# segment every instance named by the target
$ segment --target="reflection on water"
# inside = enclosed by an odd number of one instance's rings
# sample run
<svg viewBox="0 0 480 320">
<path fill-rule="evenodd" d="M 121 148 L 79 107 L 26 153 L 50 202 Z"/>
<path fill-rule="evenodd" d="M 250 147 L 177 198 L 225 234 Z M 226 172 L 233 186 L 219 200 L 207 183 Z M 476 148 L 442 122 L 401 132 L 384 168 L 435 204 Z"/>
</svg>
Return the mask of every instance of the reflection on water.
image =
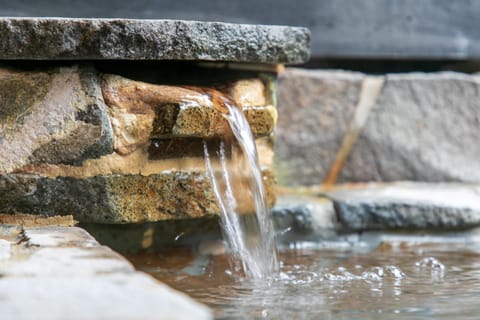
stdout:
<svg viewBox="0 0 480 320">
<path fill-rule="evenodd" d="M 219 319 L 400 319 L 479 319 L 480 307 L 477 302 L 480 295 L 480 243 L 451 242 L 413 242 L 396 240 L 385 241 L 372 250 L 359 250 L 358 246 L 344 247 L 340 250 L 327 249 L 312 245 L 302 245 L 280 251 L 281 271 L 276 277 L 265 280 L 238 279 L 230 275 L 227 255 L 197 255 L 187 249 L 164 250 L 155 254 L 131 256 L 130 258 L 139 269 L 147 271 L 160 280 L 210 306 Z"/>
</svg>

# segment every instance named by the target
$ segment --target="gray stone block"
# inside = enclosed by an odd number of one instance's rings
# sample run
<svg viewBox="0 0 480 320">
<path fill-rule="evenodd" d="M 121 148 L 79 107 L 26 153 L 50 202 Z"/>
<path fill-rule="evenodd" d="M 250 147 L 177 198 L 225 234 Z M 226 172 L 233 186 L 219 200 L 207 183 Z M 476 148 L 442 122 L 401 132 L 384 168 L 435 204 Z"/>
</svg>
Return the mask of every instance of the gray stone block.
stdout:
<svg viewBox="0 0 480 320">
<path fill-rule="evenodd" d="M 354 231 L 397 229 L 417 230 L 419 229 L 434 230 L 465 229 L 480 226 L 480 187 L 471 185 L 441 184 L 397 183 L 389 185 L 367 185 L 363 187 L 349 188 L 328 192 L 327 196 L 333 200 L 337 217 L 342 229 Z"/>
<path fill-rule="evenodd" d="M 77 178 L 71 177 L 46 177 L 36 174 L 8 174 L 0 175 L 0 212 L 9 214 L 22 213 L 46 216 L 63 215 L 72 215 L 77 221 L 97 223 L 134 223 L 163 220 L 206 217 L 216 216 L 220 211 L 209 180 L 203 171 L 189 170 L 164 171 L 146 176 L 138 174 L 116 174 Z M 269 206 L 273 205 L 275 198 L 273 191 L 273 178 L 270 172 L 264 170 L 264 178 Z M 254 211 L 250 202 L 243 200 L 243 206 L 239 208 L 240 212 L 247 213 Z"/>
<path fill-rule="evenodd" d="M 103 59 L 138 60 L 188 60 L 229 61 L 255 63 L 299 63 L 308 61 L 310 35 L 308 29 L 278 26 L 244 25 L 223 23 L 174 20 L 137 20 L 115 19 L 70 19 L 48 18 L 0 18 L 0 33 L 2 37 L 0 41 L 0 59 L 68 60 Z"/>
<path fill-rule="evenodd" d="M 350 155 L 340 176 L 338 181 L 386 181 L 409 180 L 435 182 L 450 181 L 476 182 L 480 181 L 480 124 L 480 77 L 456 73 L 438 73 L 426 74 L 414 73 L 412 74 L 386 75 L 384 86 L 363 130 Z"/>
<path fill-rule="evenodd" d="M 271 211 L 271 213 L 276 233 L 276 239 L 279 244 L 292 244 L 304 242 L 304 241 L 317 243 L 327 239 L 336 237 L 339 226 L 332 202 L 330 199 L 313 195 L 288 194 L 290 195 L 283 195 L 278 197 L 276 205 Z"/>
</svg>

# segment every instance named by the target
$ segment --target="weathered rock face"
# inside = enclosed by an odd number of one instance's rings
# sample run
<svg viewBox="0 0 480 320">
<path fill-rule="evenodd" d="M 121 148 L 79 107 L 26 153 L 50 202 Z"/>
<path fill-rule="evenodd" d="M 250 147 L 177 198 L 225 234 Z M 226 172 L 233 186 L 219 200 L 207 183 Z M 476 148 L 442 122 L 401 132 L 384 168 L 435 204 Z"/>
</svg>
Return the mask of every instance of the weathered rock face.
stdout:
<svg viewBox="0 0 480 320">
<path fill-rule="evenodd" d="M 77 68 L 67 68 L 53 69 L 43 72 L 20 72 L 0 68 L 0 147 L 2 151 L 0 155 L 0 173 L 10 172 L 21 169 L 23 166 L 43 163 L 50 164 L 62 164 L 79 165 L 84 159 L 100 157 L 113 151 L 113 136 L 112 131 L 99 85 L 99 77 L 92 68 Z"/>
<path fill-rule="evenodd" d="M 226 96 L 222 92 L 212 89 L 202 88 L 154 85 L 126 79 L 119 76 L 109 75 L 103 75 L 102 91 L 109 109 L 115 138 L 115 150 L 122 154 L 130 153 L 139 147 L 147 145 L 150 139 L 193 138 L 209 138 L 228 135 L 230 130 L 224 116 L 227 111 L 225 103 L 237 104 L 243 107 L 251 126 L 252 132 L 257 136 L 266 136 L 272 132 L 276 121 L 276 110 L 265 97 L 265 87 L 262 82 L 256 79 L 248 81 L 244 80 L 234 85 L 225 91 L 232 92 L 232 101 L 227 100 Z"/>
<path fill-rule="evenodd" d="M 308 61 L 310 35 L 308 29 L 291 27 L 231 24 L 227 23 L 170 20 L 85 19 L 24 18 L 0 18 L 0 33 L 2 37 L 0 48 L 0 59 L 23 59 L 46 60 L 73 59 L 77 60 L 106 59 L 137 60 L 188 60 L 227 61 L 274 64 L 279 63 L 299 63 Z"/>
<path fill-rule="evenodd" d="M 27 72 L 0 70 L 0 92 L 5 98 L 0 101 L 0 143 L 5 151 L 0 157 L 0 212 L 52 215 L 72 215 L 81 222 L 118 223 L 142 222 L 217 215 L 219 210 L 204 168 L 202 139 L 216 139 L 229 133 L 228 125 L 223 116 L 223 96 L 219 91 L 190 87 L 163 86 L 130 80 L 114 75 L 99 75 L 92 68 L 76 67 Z M 270 206 L 274 204 L 273 175 L 268 168 L 272 161 L 271 135 L 276 119 L 276 110 L 271 101 L 270 85 L 259 79 L 243 79 L 225 88 L 229 103 L 241 105 L 257 137 L 257 144 Z M 239 212 L 253 212 L 253 206 L 242 196 L 239 200 Z"/>
<path fill-rule="evenodd" d="M 480 138 L 478 127 L 480 123 L 480 81 L 478 76 L 450 73 L 388 75 L 383 77 L 383 86 L 375 100 L 367 119 L 353 144 L 337 178 L 337 182 L 410 180 L 421 181 L 455 181 L 480 182 L 480 146 L 477 142 Z M 281 183 L 288 185 L 315 185 L 324 181 L 335 164 L 339 151 L 356 113 L 367 76 L 339 71 L 304 71 L 288 69 L 280 78 L 278 89 L 279 99 L 278 143 L 276 150 L 276 162 Z"/>
<path fill-rule="evenodd" d="M 0 212 L 37 214 L 50 216 L 57 215 L 73 215 L 76 220 L 83 222 L 112 223 L 127 223 L 201 217 L 218 215 L 220 211 L 208 179 L 203 171 L 185 170 L 180 170 L 147 175 L 149 176 L 122 174 L 99 175 L 91 177 L 75 178 L 66 176 L 53 178 L 32 174 L 12 174 L 0 175 Z M 271 173 L 265 170 L 264 179 L 270 207 L 275 201 L 273 187 L 274 181 Z M 238 211 L 244 213 L 254 213 L 254 206 L 244 197 L 238 199 L 239 204 Z"/>
</svg>

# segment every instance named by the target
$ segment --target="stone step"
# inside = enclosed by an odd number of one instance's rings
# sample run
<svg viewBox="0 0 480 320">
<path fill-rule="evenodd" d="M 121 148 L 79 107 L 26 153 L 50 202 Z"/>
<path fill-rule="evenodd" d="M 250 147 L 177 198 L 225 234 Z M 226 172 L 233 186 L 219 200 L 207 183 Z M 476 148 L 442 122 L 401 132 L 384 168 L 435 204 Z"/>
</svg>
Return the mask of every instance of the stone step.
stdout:
<svg viewBox="0 0 480 320">
<path fill-rule="evenodd" d="M 136 271 L 130 263 L 121 256 L 110 249 L 101 245 L 83 229 L 75 227 L 46 226 L 38 227 L 24 227 L 9 225 L 0 225 L 0 292 L 4 293 L 0 303 L 3 319 L 138 319 L 212 319 L 212 314 L 208 308 L 194 301 L 187 296 L 172 289 L 141 272 Z"/>
<path fill-rule="evenodd" d="M 431 73 L 391 74 L 373 77 L 364 74 L 340 71 L 288 69 L 279 76 L 278 91 L 278 118 L 276 152 L 276 167 L 280 183 L 291 186 L 300 185 L 317 185 L 327 181 L 338 182 L 398 181 L 405 180 L 433 182 L 480 182 L 480 143 L 480 132 L 478 128 L 480 119 L 480 76 L 449 72 Z M 377 82 L 378 87 L 371 86 Z"/>
<path fill-rule="evenodd" d="M 340 232 L 360 232 L 374 230 L 399 230 L 410 231 L 421 230 L 431 232 L 472 229 L 480 226 L 480 185 L 446 183 L 442 184 L 405 182 L 382 184 L 355 184 L 339 185 L 327 191 L 318 189 L 312 189 L 308 192 L 301 194 L 292 194 L 279 197 L 277 206 L 272 209 L 272 213 L 280 230 L 288 230 L 304 237 L 313 236 L 326 236 Z"/>
</svg>

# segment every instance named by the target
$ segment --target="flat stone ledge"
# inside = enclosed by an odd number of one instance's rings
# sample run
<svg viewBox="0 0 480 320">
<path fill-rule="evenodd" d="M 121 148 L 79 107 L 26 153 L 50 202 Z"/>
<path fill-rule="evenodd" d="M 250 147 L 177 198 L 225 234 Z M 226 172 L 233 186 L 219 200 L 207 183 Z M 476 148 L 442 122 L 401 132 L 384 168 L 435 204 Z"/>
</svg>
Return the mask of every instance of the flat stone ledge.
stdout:
<svg viewBox="0 0 480 320">
<path fill-rule="evenodd" d="M 238 24 L 174 20 L 86 19 L 37 18 L 0 18 L 0 59 L 63 60 L 101 60 L 108 59 L 131 60 L 193 60 L 275 64 L 284 63 L 290 64 L 306 62 L 309 57 L 310 34 L 307 28 L 294 27 Z"/>
<path fill-rule="evenodd" d="M 480 185 L 445 183 L 437 184 L 429 183 L 399 182 L 387 184 L 359 184 L 339 185 L 328 191 L 319 192 L 314 189 L 300 194 L 293 193 L 278 197 L 276 206 L 272 209 L 272 213 L 279 237 L 283 241 L 296 240 L 299 236 L 308 239 L 328 238 L 332 235 L 353 232 L 361 232 L 373 230 L 400 230 L 411 231 L 418 230 L 435 232 L 440 231 L 476 229 L 480 226 Z"/>
<path fill-rule="evenodd" d="M 447 184 L 409 183 L 380 184 L 369 184 L 356 188 L 342 189 L 325 193 L 328 197 L 332 199 L 339 223 L 345 229 L 353 231 L 397 229 L 420 230 L 418 229 L 433 230 L 466 229 L 480 226 L 480 185 Z"/>
<path fill-rule="evenodd" d="M 0 307 L 3 319 L 211 319 L 210 311 L 204 306 L 195 302 L 182 293 L 177 292 L 142 272 L 135 271 L 132 265 L 122 257 L 108 248 L 100 245 L 84 229 L 73 227 L 49 227 L 27 228 L 0 225 Z"/>
</svg>

